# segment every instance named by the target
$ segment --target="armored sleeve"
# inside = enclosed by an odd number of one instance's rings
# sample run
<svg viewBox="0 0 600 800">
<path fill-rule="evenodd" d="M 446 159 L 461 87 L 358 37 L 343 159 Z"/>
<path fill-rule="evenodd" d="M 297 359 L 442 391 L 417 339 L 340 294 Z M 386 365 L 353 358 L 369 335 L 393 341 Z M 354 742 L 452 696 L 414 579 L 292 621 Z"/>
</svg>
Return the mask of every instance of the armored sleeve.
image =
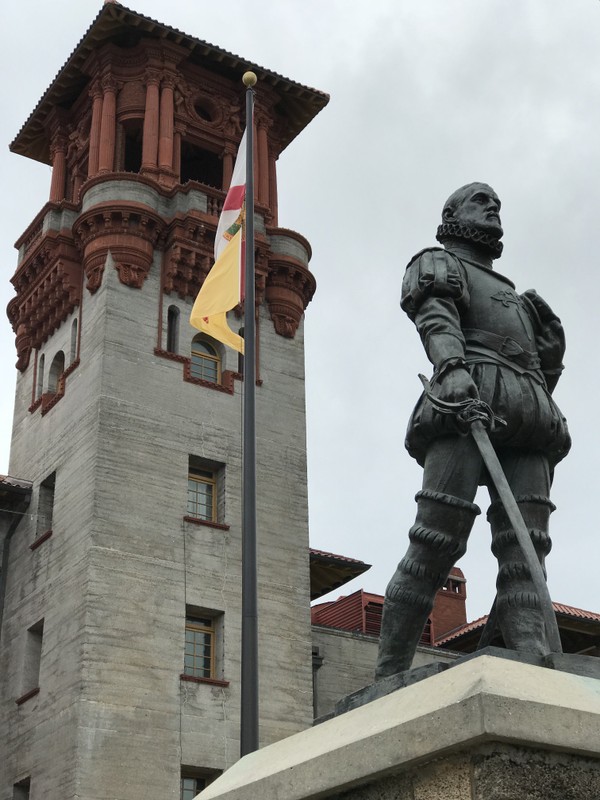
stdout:
<svg viewBox="0 0 600 800">
<path fill-rule="evenodd" d="M 434 248 L 419 252 L 408 265 L 403 282 L 401 306 L 415 324 L 420 335 L 427 355 L 439 374 L 449 364 L 463 363 L 465 358 L 465 341 L 461 327 L 461 313 L 468 309 L 470 300 L 466 272 L 458 259 L 443 249 Z"/>
<path fill-rule="evenodd" d="M 533 324 L 536 342 L 536 347 L 548 388 L 552 392 L 557 383 L 564 368 L 563 360 L 566 347 L 564 331 L 560 320 L 547 303 L 533 290 L 528 290 L 520 296 L 528 309 L 530 318 Z"/>
</svg>

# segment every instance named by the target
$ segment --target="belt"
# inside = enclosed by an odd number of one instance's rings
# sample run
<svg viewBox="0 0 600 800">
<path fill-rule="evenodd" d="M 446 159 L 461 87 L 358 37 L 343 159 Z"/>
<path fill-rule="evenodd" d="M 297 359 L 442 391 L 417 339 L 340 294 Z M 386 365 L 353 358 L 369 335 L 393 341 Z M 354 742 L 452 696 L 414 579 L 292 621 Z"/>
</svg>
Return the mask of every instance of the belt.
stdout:
<svg viewBox="0 0 600 800">
<path fill-rule="evenodd" d="M 508 336 L 503 337 L 487 331 L 476 329 L 463 329 L 468 351 L 472 349 L 477 352 L 484 348 L 496 354 L 526 370 L 539 370 L 541 366 L 540 359 L 536 351 L 527 351 L 514 339 Z"/>
</svg>

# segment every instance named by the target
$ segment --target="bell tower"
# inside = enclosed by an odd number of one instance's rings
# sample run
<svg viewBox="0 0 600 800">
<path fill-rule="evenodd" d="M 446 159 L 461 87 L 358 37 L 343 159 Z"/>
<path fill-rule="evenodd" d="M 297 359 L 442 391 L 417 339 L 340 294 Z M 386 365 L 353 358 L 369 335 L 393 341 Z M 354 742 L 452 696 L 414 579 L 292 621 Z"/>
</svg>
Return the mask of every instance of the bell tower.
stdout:
<svg viewBox="0 0 600 800">
<path fill-rule="evenodd" d="M 192 796 L 238 757 L 241 600 L 241 373 L 237 355 L 189 327 L 191 305 L 210 268 L 215 230 L 244 126 L 242 73 L 251 68 L 257 75 L 255 130 L 258 516 L 261 746 L 295 732 L 312 723 L 303 328 L 304 312 L 317 286 L 308 266 L 312 251 L 305 237 L 278 224 L 276 164 L 280 153 L 327 103 L 327 96 L 114 3 L 107 1 L 10 146 L 14 152 L 53 166 L 49 199 L 18 241 L 18 260 L 8 312 L 15 334 L 18 374 L 9 472 L 31 492 L 29 507 L 4 550 L 3 610 L 0 646 L 0 798 L 159 800 Z M 242 321 L 231 312 L 230 327 L 239 329 Z"/>
</svg>

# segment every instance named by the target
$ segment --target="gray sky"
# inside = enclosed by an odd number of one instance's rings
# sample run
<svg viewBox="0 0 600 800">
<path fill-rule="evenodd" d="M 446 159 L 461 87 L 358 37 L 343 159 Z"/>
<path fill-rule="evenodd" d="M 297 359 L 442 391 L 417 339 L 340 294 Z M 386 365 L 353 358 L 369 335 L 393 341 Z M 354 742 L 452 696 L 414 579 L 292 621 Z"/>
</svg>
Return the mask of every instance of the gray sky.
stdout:
<svg viewBox="0 0 600 800">
<path fill-rule="evenodd" d="M 558 507 L 552 519 L 553 550 L 548 562 L 552 599 L 592 610 L 600 610 L 596 580 L 600 559 L 596 501 L 600 426 L 592 421 L 600 382 L 598 371 L 598 257 L 594 239 L 600 208 L 600 2 L 596 0 L 278 0 L 217 4 L 203 0 L 136 0 L 135 10 L 331 95 L 330 104 L 289 147 L 279 160 L 280 225 L 300 231 L 312 243 L 317 292 L 305 318 L 311 543 L 316 547 L 372 562 L 371 572 L 346 587 L 382 593 L 395 565 L 404 552 L 422 473 L 402 447 L 406 423 L 421 388 L 416 373 L 430 370 L 414 328 L 398 307 L 404 265 L 416 251 L 433 243 L 443 201 L 457 187 L 474 179 L 490 183 L 502 199 L 505 251 L 496 268 L 513 279 L 519 290 L 535 287 L 561 317 L 567 333 L 566 369 L 554 396 L 569 421 L 574 444 L 571 456 L 557 468 L 552 498 Z M 0 227 L 2 262 L 0 305 L 4 308 L 13 294 L 9 279 L 17 266 L 13 244 L 48 198 L 51 169 L 8 152 L 7 147 L 98 11 L 100 0 L 26 0 L 3 8 L 2 86 Z M 495 562 L 489 551 L 489 532 L 483 519 L 474 528 L 467 556 L 459 563 L 468 578 L 468 617 L 486 614 L 494 594 Z M 15 338 L 3 312 L 0 316 L 0 371 L 5 377 L 0 402 L 0 472 L 7 471 L 14 388 Z M 484 511 L 488 503 L 483 491 L 477 498 Z"/>
</svg>

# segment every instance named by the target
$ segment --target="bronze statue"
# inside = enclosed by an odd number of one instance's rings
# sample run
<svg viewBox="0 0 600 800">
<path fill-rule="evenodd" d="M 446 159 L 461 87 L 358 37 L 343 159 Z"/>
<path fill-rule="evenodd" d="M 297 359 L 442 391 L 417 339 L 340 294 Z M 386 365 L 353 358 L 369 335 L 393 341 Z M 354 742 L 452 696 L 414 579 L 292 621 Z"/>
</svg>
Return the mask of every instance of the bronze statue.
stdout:
<svg viewBox="0 0 600 800">
<path fill-rule="evenodd" d="M 492 530 L 492 550 L 499 562 L 495 616 L 507 648 L 544 655 L 551 650 L 539 595 L 534 586 L 531 569 L 506 510 L 473 437 L 457 417 L 439 412 L 438 408 L 465 406 L 471 397 L 503 422 L 488 429 L 490 443 L 502 466 L 542 567 L 551 545 L 547 526 L 554 507 L 549 498 L 554 466 L 567 454 L 571 444 L 566 421 L 550 395 L 561 375 L 565 341 L 560 320 L 532 289 L 519 296 L 510 280 L 492 269 L 492 262 L 502 254 L 500 201 L 491 186 L 474 182 L 458 189 L 446 202 L 436 237 L 444 248 L 425 248 L 410 261 L 403 282 L 401 306 L 416 326 L 434 370 L 431 383 L 433 398 L 426 391 L 420 398 L 409 422 L 406 440 L 407 451 L 424 467 L 422 490 L 417 494 L 417 518 L 409 533 L 410 544 L 386 590 L 376 677 L 381 678 L 409 668 L 437 591 L 443 586 L 451 569 L 466 550 L 467 540 L 479 508 L 473 502 L 479 484 L 488 486 L 491 502 L 487 516 Z"/>
</svg>

